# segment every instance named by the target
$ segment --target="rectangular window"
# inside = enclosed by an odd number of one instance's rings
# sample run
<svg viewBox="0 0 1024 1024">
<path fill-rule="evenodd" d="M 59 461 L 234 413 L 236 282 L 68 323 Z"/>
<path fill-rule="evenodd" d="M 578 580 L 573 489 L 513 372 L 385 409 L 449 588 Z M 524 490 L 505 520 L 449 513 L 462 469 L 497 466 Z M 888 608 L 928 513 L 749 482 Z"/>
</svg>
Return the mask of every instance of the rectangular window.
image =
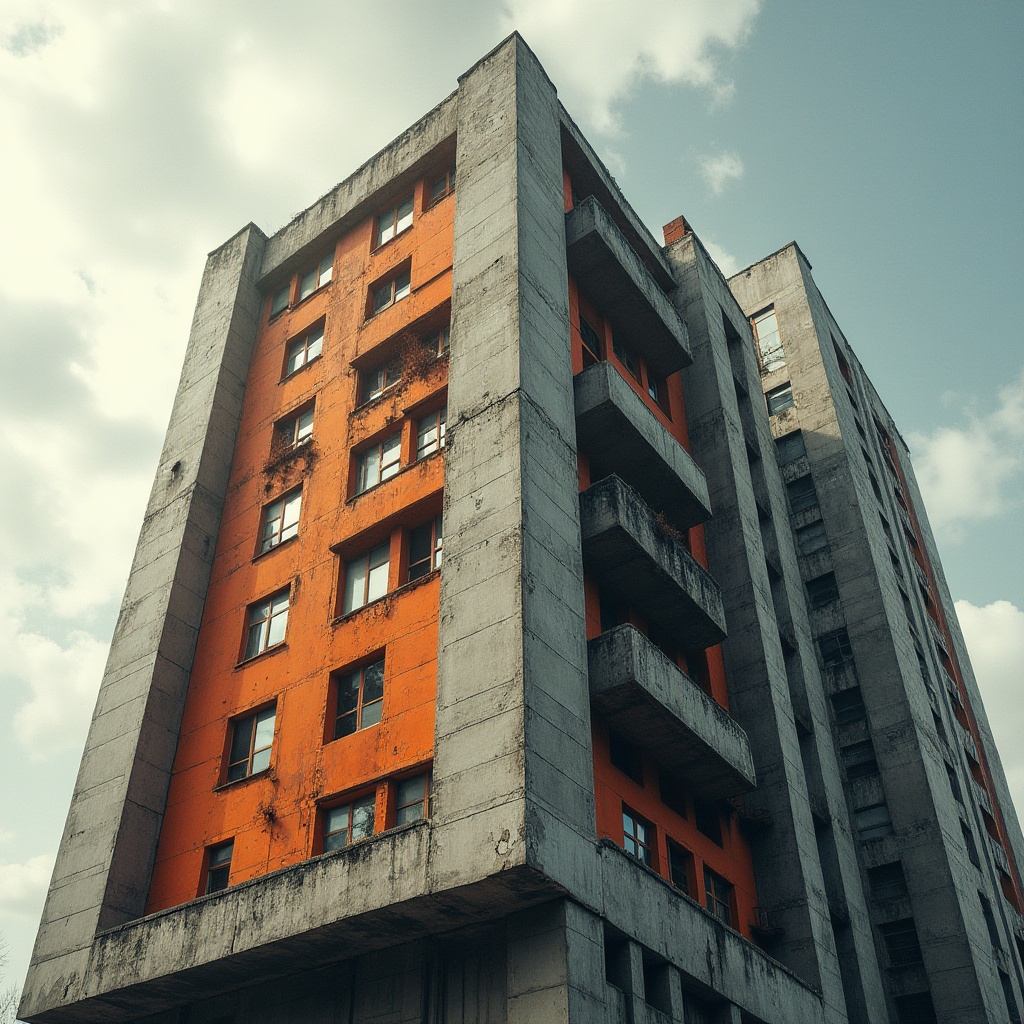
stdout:
<svg viewBox="0 0 1024 1024">
<path fill-rule="evenodd" d="M 386 541 L 346 564 L 342 608 L 342 614 L 346 614 L 384 596 L 388 589 L 390 542 Z"/>
<path fill-rule="evenodd" d="M 276 433 L 275 446 L 280 450 L 285 450 L 297 447 L 310 440 L 313 436 L 314 408 L 311 404 L 309 407 L 291 416 L 284 418 L 276 424 Z"/>
<path fill-rule="evenodd" d="M 728 926 L 732 926 L 731 900 L 732 892 L 732 885 L 705 865 L 704 870 L 705 902 L 707 910 Z"/>
<path fill-rule="evenodd" d="M 400 361 L 395 359 L 360 373 L 360 402 L 365 403 L 378 397 L 388 388 L 399 382 L 402 376 L 402 366 Z"/>
<path fill-rule="evenodd" d="M 854 826 L 858 840 L 865 841 L 892 834 L 893 830 L 890 816 L 887 805 L 883 803 L 872 805 L 854 811 Z"/>
<path fill-rule="evenodd" d="M 409 534 L 408 573 L 408 581 L 410 582 L 423 576 L 440 567 L 442 560 L 443 529 L 442 516 L 438 515 L 434 519 L 411 530 Z"/>
<path fill-rule="evenodd" d="M 445 446 L 446 419 L 446 407 L 442 408 L 420 419 L 417 425 L 417 461 L 439 450 Z"/>
<path fill-rule="evenodd" d="M 609 758 L 612 765 L 629 778 L 640 786 L 644 786 L 644 778 L 642 756 L 637 746 L 626 739 L 617 732 L 609 730 Z"/>
<path fill-rule="evenodd" d="M 249 607 L 247 636 L 245 650 L 244 661 L 252 658 L 284 641 L 289 607 L 289 590 L 285 589 L 269 598 Z"/>
<path fill-rule="evenodd" d="M 396 475 L 400 470 L 401 433 L 397 433 L 384 439 L 369 449 L 357 455 L 357 476 L 355 493 L 359 494 Z"/>
<path fill-rule="evenodd" d="M 600 338 L 597 332 L 587 320 L 580 316 L 580 331 L 583 349 L 583 368 L 585 369 L 601 361 L 602 348 Z"/>
<path fill-rule="evenodd" d="M 321 355 L 324 333 L 324 328 L 322 324 L 311 330 L 303 336 L 289 343 L 287 347 L 284 377 L 288 377 L 307 364 Z"/>
<path fill-rule="evenodd" d="M 1009 1024 L 1021 1024 L 1021 1018 L 1019 1009 L 1009 975 L 1001 969 L 998 972 L 1008 1015 Z"/>
<path fill-rule="evenodd" d="M 263 524 L 259 549 L 261 554 L 266 552 L 297 535 L 301 504 L 301 489 L 291 493 L 266 506 L 263 512 Z"/>
<path fill-rule="evenodd" d="M 880 925 L 879 929 L 883 937 L 890 967 L 905 966 L 922 962 L 922 956 L 915 924 L 912 918 L 908 918 Z"/>
<path fill-rule="evenodd" d="M 623 805 L 623 846 L 626 852 L 648 866 L 653 868 L 655 864 L 654 852 L 655 848 L 655 834 L 653 825 Z"/>
<path fill-rule="evenodd" d="M 998 930 L 991 903 L 985 895 L 979 891 L 978 895 L 989 936 L 992 946 L 996 949 L 1001 949 L 1002 947 Z"/>
<path fill-rule="evenodd" d="M 929 992 L 921 992 L 908 995 L 894 997 L 893 1002 L 896 1009 L 897 1019 L 897 1024 L 937 1024 L 937 1018 L 932 999 Z"/>
<path fill-rule="evenodd" d="M 206 856 L 207 865 L 206 874 L 205 894 L 211 894 L 225 889 L 229 886 L 230 868 L 233 850 L 233 840 L 229 840 L 208 848 Z"/>
<path fill-rule="evenodd" d="M 884 901 L 907 897 L 908 889 L 901 863 L 898 861 L 867 869 L 872 899 L 879 901 Z"/>
<path fill-rule="evenodd" d="M 872 742 L 869 738 L 864 741 L 845 746 L 840 749 L 841 758 L 848 779 L 859 779 L 877 775 L 879 771 Z"/>
<path fill-rule="evenodd" d="M 781 340 L 777 318 L 773 308 L 755 316 L 752 320 L 758 350 L 759 362 L 762 372 L 767 373 L 780 369 L 786 365 L 784 352 Z"/>
<path fill-rule="evenodd" d="M 231 782 L 239 780 L 264 770 L 269 766 L 274 733 L 276 713 L 276 704 L 257 712 L 234 720 L 231 725 L 231 739 L 226 776 L 226 781 Z"/>
<path fill-rule="evenodd" d="M 374 829 L 375 805 L 375 796 L 371 794 L 343 805 L 326 809 L 323 813 L 323 851 L 328 852 L 344 848 L 355 842 L 372 836 Z"/>
<path fill-rule="evenodd" d="M 852 651 L 847 630 L 843 628 L 824 635 L 817 640 L 823 663 L 827 667 L 837 667 L 853 659 Z"/>
<path fill-rule="evenodd" d="M 335 719 L 332 738 L 338 739 L 381 722 L 384 685 L 384 659 L 381 658 L 369 664 L 349 672 L 336 675 L 334 681 L 336 696 Z"/>
<path fill-rule="evenodd" d="M 376 249 L 413 225 L 413 197 L 409 196 L 393 208 L 379 215 L 377 219 Z"/>
<path fill-rule="evenodd" d="M 647 374 L 647 391 L 652 400 L 668 415 L 669 405 L 667 385 L 664 379 L 652 377 L 648 369 Z"/>
<path fill-rule="evenodd" d="M 439 330 L 430 332 L 421 339 L 421 344 L 424 350 L 434 356 L 439 358 L 449 351 L 450 343 L 450 326 L 448 324 Z"/>
<path fill-rule="evenodd" d="M 659 774 L 659 791 L 661 802 L 669 809 L 684 819 L 688 817 L 685 791 L 683 786 Z"/>
<path fill-rule="evenodd" d="M 638 362 L 632 352 L 622 344 L 618 339 L 613 336 L 613 342 L 612 346 L 615 357 L 628 372 L 638 381 L 640 381 L 640 370 Z"/>
<path fill-rule="evenodd" d="M 301 302 L 315 291 L 330 282 L 332 275 L 334 255 L 332 251 L 322 259 L 317 265 L 303 273 L 300 280 L 299 293 L 299 301 Z"/>
<path fill-rule="evenodd" d="M 373 292 L 372 298 L 374 315 L 380 312 L 408 296 L 411 289 L 409 268 L 401 272 L 376 288 Z"/>
<path fill-rule="evenodd" d="M 806 587 L 812 608 L 822 608 L 839 598 L 838 586 L 834 572 L 830 572 L 806 581 Z"/>
<path fill-rule="evenodd" d="M 437 178 L 431 183 L 429 191 L 429 203 L 432 205 L 438 202 L 454 191 L 456 178 L 456 168 L 453 166 L 447 170 L 445 174 Z"/>
<path fill-rule="evenodd" d="M 774 416 L 795 405 L 791 382 L 788 382 L 767 392 L 765 396 L 769 415 Z"/>
<path fill-rule="evenodd" d="M 722 846 L 723 840 L 720 814 L 716 803 L 695 798 L 694 803 L 694 821 L 698 831 L 717 845 Z"/>
<path fill-rule="evenodd" d="M 689 851 L 669 838 L 667 841 L 670 881 L 677 888 L 688 895 L 692 895 L 692 880 L 694 868 L 693 856 Z"/>
<path fill-rule="evenodd" d="M 976 868 L 980 868 L 981 864 L 977 844 L 973 834 L 969 827 L 961 820 L 961 827 L 964 840 L 969 859 Z"/>
<path fill-rule="evenodd" d="M 290 295 L 290 283 L 285 285 L 273 294 L 271 302 L 270 319 L 274 318 L 284 311 L 288 307 Z"/>
<path fill-rule="evenodd" d="M 818 505 L 818 498 L 815 486 L 811 474 L 806 474 L 786 484 L 788 501 L 793 514 L 798 513 Z"/>
<path fill-rule="evenodd" d="M 828 546 L 828 540 L 823 522 L 818 520 L 795 530 L 795 536 L 799 553 L 805 556 L 809 555 Z"/>
<path fill-rule="evenodd" d="M 424 820 L 429 816 L 429 777 L 426 773 L 398 781 L 395 786 L 395 824 L 400 825 L 415 821 Z"/>
<path fill-rule="evenodd" d="M 859 685 L 855 687 L 832 694 L 830 698 L 837 725 L 842 726 L 851 725 L 866 720 L 866 711 Z"/>
<path fill-rule="evenodd" d="M 786 465 L 807 454 L 801 431 L 797 430 L 776 440 L 777 461 L 781 465 Z"/>
</svg>

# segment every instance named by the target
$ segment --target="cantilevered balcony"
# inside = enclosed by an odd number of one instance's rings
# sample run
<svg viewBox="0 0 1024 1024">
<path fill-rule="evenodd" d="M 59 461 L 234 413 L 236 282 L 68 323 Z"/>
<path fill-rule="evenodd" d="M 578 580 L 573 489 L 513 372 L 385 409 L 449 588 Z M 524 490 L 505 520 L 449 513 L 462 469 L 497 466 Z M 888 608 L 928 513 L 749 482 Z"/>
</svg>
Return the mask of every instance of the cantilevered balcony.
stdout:
<svg viewBox="0 0 1024 1024">
<path fill-rule="evenodd" d="M 588 294 L 599 300 L 602 311 L 610 317 L 617 337 L 642 357 L 656 376 L 666 376 L 692 363 L 685 326 L 672 305 L 612 219 L 593 196 L 582 202 L 566 215 L 566 238 L 568 270 Z"/>
<path fill-rule="evenodd" d="M 746 735 L 742 728 L 655 646 L 632 626 L 622 625 L 588 642 L 589 686 L 593 705 L 618 733 L 647 750 L 661 766 L 707 799 L 724 799 L 753 789 L 756 775 Z"/>
<path fill-rule="evenodd" d="M 721 641 L 726 635 L 724 610 L 720 589 L 711 577 L 657 519 L 640 495 L 614 474 L 594 484 L 580 495 L 582 547 L 585 566 L 645 617 L 657 631 L 688 649 L 702 649 Z"/>
<path fill-rule="evenodd" d="M 711 515 L 706 479 L 687 452 L 665 428 L 610 363 L 603 361 L 577 375 L 574 381 L 578 444 L 591 461 L 592 475 L 596 477 L 613 473 L 640 492 L 652 508 L 669 514 L 673 522 L 683 529 L 704 521 Z"/>
</svg>

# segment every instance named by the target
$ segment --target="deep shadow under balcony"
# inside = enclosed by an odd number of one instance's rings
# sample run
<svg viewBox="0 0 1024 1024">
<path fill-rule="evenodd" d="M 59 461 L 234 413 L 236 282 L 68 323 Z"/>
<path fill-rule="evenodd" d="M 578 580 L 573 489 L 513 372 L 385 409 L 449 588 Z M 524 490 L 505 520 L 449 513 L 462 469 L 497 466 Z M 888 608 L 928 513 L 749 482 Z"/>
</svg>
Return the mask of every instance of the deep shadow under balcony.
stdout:
<svg viewBox="0 0 1024 1024">
<path fill-rule="evenodd" d="M 703 649 L 726 638 L 725 619 L 721 591 L 708 572 L 669 533 L 638 494 L 617 476 L 608 476 L 580 494 L 582 548 L 584 565 L 649 621 L 654 629 L 686 649 Z"/>
<path fill-rule="evenodd" d="M 640 492 L 652 508 L 667 514 L 675 525 L 684 529 L 705 521 L 711 514 L 706 479 L 688 453 L 665 428 L 610 363 L 604 360 L 576 375 L 574 385 L 578 444 L 590 460 L 592 476 L 616 475 Z"/>
<path fill-rule="evenodd" d="M 589 197 L 566 215 L 566 240 L 568 269 L 587 294 L 594 297 L 611 320 L 617 336 L 631 349 L 641 356 L 656 376 L 664 377 L 692 363 L 685 326 L 673 306 L 612 219 L 594 197 Z"/>
<path fill-rule="evenodd" d="M 658 764 L 707 799 L 724 799 L 754 789 L 755 772 L 746 734 L 736 721 L 634 627 L 624 624 L 588 642 L 590 696 L 594 707 L 616 731 L 651 754 Z"/>
</svg>

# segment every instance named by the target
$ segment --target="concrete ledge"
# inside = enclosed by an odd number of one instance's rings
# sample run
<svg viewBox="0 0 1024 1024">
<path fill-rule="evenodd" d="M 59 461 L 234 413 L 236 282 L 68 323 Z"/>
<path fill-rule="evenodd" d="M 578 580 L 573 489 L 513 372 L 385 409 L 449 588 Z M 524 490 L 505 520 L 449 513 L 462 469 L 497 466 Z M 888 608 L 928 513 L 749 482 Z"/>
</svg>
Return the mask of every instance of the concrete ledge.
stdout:
<svg viewBox="0 0 1024 1024">
<path fill-rule="evenodd" d="M 643 494 L 650 507 L 669 514 L 673 522 L 681 528 L 687 528 L 709 519 L 711 512 L 706 479 L 686 450 L 673 438 L 609 362 L 604 361 L 585 370 L 574 378 L 575 404 L 578 444 L 591 460 L 592 476 L 613 473 Z"/>
<path fill-rule="evenodd" d="M 666 534 L 640 496 L 617 476 L 609 476 L 580 494 L 582 548 L 585 566 L 610 585 L 651 622 L 652 626 L 687 649 L 702 649 L 722 641 L 726 637 L 725 618 L 721 592 L 714 580 L 679 543 Z"/>
<path fill-rule="evenodd" d="M 666 376 L 689 365 L 692 361 L 685 327 L 671 303 L 609 215 L 593 196 L 582 202 L 566 215 L 566 247 L 569 272 L 600 302 L 601 310 L 612 318 L 616 333 L 626 345 L 640 355 L 657 376 Z"/>
<path fill-rule="evenodd" d="M 746 734 L 730 715 L 720 707 L 634 627 L 624 624 L 588 642 L 590 692 L 594 707 L 627 739 L 642 744 L 660 765 L 679 778 L 705 799 L 725 799 L 755 788 L 755 770 Z"/>
</svg>

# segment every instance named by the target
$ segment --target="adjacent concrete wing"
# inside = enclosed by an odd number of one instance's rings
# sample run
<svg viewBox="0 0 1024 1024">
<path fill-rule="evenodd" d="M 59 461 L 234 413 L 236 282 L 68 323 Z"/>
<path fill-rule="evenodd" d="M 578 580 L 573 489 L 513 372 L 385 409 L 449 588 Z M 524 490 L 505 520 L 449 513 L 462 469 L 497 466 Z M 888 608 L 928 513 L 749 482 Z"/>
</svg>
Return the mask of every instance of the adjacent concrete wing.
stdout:
<svg viewBox="0 0 1024 1024">
<path fill-rule="evenodd" d="M 584 564 L 632 605 L 645 608 L 653 626 L 687 649 L 702 649 L 721 641 L 726 635 L 724 610 L 720 588 L 682 545 L 671 537 L 639 495 L 614 474 L 593 485 L 580 495 L 581 524 Z"/>
<path fill-rule="evenodd" d="M 716 703 L 634 627 L 624 624 L 588 642 L 589 683 L 592 702 L 614 729 L 630 741 L 643 746 L 670 775 L 676 775 L 704 799 L 728 798 L 755 788 L 755 772 L 746 734 L 736 721 Z"/>
<path fill-rule="evenodd" d="M 672 305 L 612 219 L 593 196 L 578 204 L 566 217 L 567 262 L 570 275 L 587 282 L 602 310 L 612 321 L 618 338 L 642 357 L 657 376 L 666 376 L 692 363 L 686 329 Z"/>
</svg>

